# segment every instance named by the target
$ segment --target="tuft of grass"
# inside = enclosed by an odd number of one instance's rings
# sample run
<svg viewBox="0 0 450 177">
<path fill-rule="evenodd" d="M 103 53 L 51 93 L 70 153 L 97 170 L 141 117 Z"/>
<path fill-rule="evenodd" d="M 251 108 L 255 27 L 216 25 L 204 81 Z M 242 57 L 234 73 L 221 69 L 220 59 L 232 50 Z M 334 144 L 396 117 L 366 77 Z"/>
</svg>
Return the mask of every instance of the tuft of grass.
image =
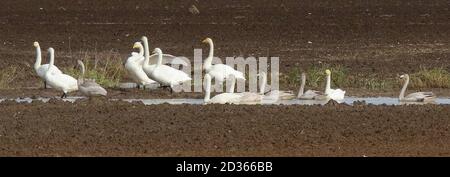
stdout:
<svg viewBox="0 0 450 177">
<path fill-rule="evenodd" d="M 125 69 L 123 65 L 122 59 L 121 59 L 119 54 L 111 52 L 101 53 L 96 53 L 92 56 L 88 55 L 88 51 L 78 56 L 83 62 L 86 68 L 85 78 L 94 79 L 96 80 L 96 82 L 104 87 L 117 87 L 122 78 L 125 74 Z M 63 69 L 66 74 L 74 76 L 79 77 L 81 73 L 80 67 L 79 66 L 75 67 L 69 67 Z"/>
<path fill-rule="evenodd" d="M 14 81 L 21 76 L 24 72 L 24 68 L 23 67 L 11 66 L 7 67 L 7 68 L 0 70 L 0 89 L 7 89 L 14 88 Z"/>
<path fill-rule="evenodd" d="M 306 83 L 306 87 L 313 88 L 322 88 L 325 86 L 326 78 L 325 70 L 330 69 L 332 73 L 332 85 L 338 87 L 342 87 L 346 86 L 348 82 L 347 77 L 348 70 L 344 67 L 339 65 L 334 66 L 323 65 L 319 66 L 314 66 L 303 72 L 305 72 L 307 76 Z M 301 76 L 302 70 L 296 68 L 281 76 L 284 76 L 280 78 L 280 83 L 295 88 L 300 86 L 301 82 Z"/>
<path fill-rule="evenodd" d="M 410 77 L 411 81 L 409 86 L 412 88 L 450 88 L 450 73 L 442 67 L 438 68 L 426 69 L 428 68 L 421 67 L 419 71 L 410 75 Z"/>
</svg>

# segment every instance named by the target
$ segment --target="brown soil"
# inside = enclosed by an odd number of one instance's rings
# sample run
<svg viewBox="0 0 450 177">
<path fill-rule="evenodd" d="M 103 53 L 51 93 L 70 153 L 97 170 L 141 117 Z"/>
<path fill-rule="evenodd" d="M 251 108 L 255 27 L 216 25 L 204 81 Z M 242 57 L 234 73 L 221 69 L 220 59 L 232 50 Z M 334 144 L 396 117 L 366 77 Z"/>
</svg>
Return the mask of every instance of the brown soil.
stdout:
<svg viewBox="0 0 450 177">
<path fill-rule="evenodd" d="M 0 128 L 0 156 L 27 156 L 450 156 L 450 131 L 449 106 L 428 105 L 416 106 L 350 106 L 342 105 L 310 106 L 255 106 L 233 105 L 160 105 L 148 106 L 123 102 L 110 102 L 101 100 L 85 100 L 72 103 L 53 100 L 46 104 L 41 103 L 21 104 L 7 101 L 0 104 L 2 126 Z"/>
<path fill-rule="evenodd" d="M 17 90 L 0 90 L 0 97 L 52 97 L 61 94 L 52 90 L 24 88 L 41 86 L 41 81 L 36 77 L 32 68 L 34 61 L 33 41 L 39 41 L 43 50 L 51 46 L 56 49 L 56 64 L 61 67 L 74 67 L 79 52 L 115 52 L 125 60 L 131 51 L 131 45 L 143 35 L 149 36 L 151 47 L 161 47 L 164 52 L 192 58 L 194 48 L 208 49 L 200 40 L 210 36 L 215 40 L 216 56 L 277 56 L 281 59 L 280 72 L 287 72 L 298 67 L 305 69 L 323 63 L 332 65 L 339 64 L 349 68 L 351 74 L 373 74 L 379 77 L 393 77 L 401 73 L 418 71 L 420 67 L 442 67 L 449 70 L 450 44 L 450 6 L 446 0 L 429 1 L 409 0 L 349 1 L 286 0 L 280 1 L 252 0 L 240 1 L 229 0 L 215 1 L 171 1 L 157 0 L 149 2 L 140 0 L 114 1 L 107 0 L 85 1 L 50 0 L 2 0 L 0 8 L 0 70 L 10 66 L 18 66 L 24 69 L 24 74 L 17 78 L 14 85 L 23 88 Z M 122 102 L 109 102 L 101 100 L 81 101 L 74 104 L 54 100 L 49 103 L 18 104 L 9 102 L 0 103 L 0 156 L 199 156 L 446 156 L 450 156 L 449 106 L 437 105 L 407 106 L 347 106 L 343 105 L 311 106 L 159 105 L 147 106 Z M 174 98 L 179 97 L 202 98 L 204 94 L 179 93 L 171 95 L 168 91 L 153 91 L 109 89 L 109 98 Z M 358 89 L 347 89 L 351 96 L 397 96 L 397 91 L 374 92 Z M 195 16 L 187 10 L 194 4 L 201 13 Z M 448 90 L 434 90 L 444 96 L 449 96 Z"/>
</svg>

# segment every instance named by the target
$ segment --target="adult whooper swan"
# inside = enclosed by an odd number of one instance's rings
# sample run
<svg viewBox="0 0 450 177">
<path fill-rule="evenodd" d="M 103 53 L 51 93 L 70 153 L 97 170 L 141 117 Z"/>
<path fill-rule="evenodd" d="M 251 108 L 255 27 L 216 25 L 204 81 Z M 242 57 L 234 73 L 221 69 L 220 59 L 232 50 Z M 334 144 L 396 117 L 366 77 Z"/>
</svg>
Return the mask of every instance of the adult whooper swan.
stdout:
<svg viewBox="0 0 450 177">
<path fill-rule="evenodd" d="M 400 76 L 401 79 L 405 79 L 404 84 L 401 90 L 399 97 L 399 101 L 402 102 L 434 102 L 436 98 L 436 96 L 431 92 L 418 92 L 412 93 L 406 96 L 404 96 L 406 90 L 410 80 L 408 73 Z"/>
<path fill-rule="evenodd" d="M 154 54 L 150 55 L 148 40 L 149 39 L 145 36 L 144 35 L 141 39 L 141 40 L 143 44 L 143 49 L 142 49 L 144 56 L 138 59 L 139 64 L 144 67 L 144 71 L 149 75 L 151 75 L 148 73 L 151 73 L 155 67 L 158 59 L 158 54 Z M 169 54 L 162 54 L 162 64 L 168 63 L 176 65 L 179 65 L 188 66 L 188 63 L 187 63 L 183 60 L 179 58 Z M 150 62 L 145 63 L 144 60 L 146 59 Z M 138 49 L 140 49 L 139 56 L 141 53 L 141 48 Z"/>
<path fill-rule="evenodd" d="M 42 59 L 41 54 L 41 50 L 40 46 L 38 42 L 34 42 L 34 46 L 36 49 L 36 60 L 34 66 L 34 68 L 37 74 L 40 78 L 44 80 L 44 88 L 47 88 L 47 85 L 45 79 L 45 75 L 49 67 L 49 64 L 45 64 L 41 65 L 41 61 Z M 62 72 L 55 66 L 51 68 L 51 72 L 61 74 Z"/>
<path fill-rule="evenodd" d="M 204 102 L 206 103 L 223 104 L 229 103 L 234 104 L 256 104 L 260 103 L 262 99 L 261 95 L 256 94 L 257 98 L 253 96 L 255 96 L 255 94 L 235 93 L 222 93 L 217 95 L 212 98 L 210 98 L 211 86 L 211 81 L 212 77 L 208 74 L 205 74 L 206 87 L 205 92 Z"/>
<path fill-rule="evenodd" d="M 208 57 L 206 58 L 204 62 L 203 69 L 204 70 L 218 82 L 222 83 L 225 81 L 224 80 L 228 79 L 229 75 L 233 75 L 236 79 L 240 79 L 245 80 L 244 74 L 242 72 L 238 71 L 231 67 L 227 65 L 223 64 L 216 64 L 212 65 L 212 62 L 214 54 L 214 46 L 213 42 L 211 38 L 207 38 L 201 42 L 206 43 L 208 43 L 210 48 Z"/>
<path fill-rule="evenodd" d="M 324 100 L 328 99 L 328 98 L 326 94 L 320 91 L 312 90 L 308 90 L 305 92 L 304 93 L 304 89 L 306 82 L 306 75 L 307 74 L 303 73 L 301 75 L 301 85 L 298 93 L 297 98 L 303 100 Z"/>
<path fill-rule="evenodd" d="M 125 67 L 129 74 L 132 80 L 137 84 L 139 89 L 139 85 L 143 85 L 145 89 L 145 85 L 155 83 L 155 81 L 151 80 L 144 71 L 141 63 L 140 60 L 144 58 L 144 57 L 139 54 L 135 54 L 137 53 L 131 55 L 127 60 L 125 64 Z M 141 51 L 143 51 L 143 48 L 141 43 L 140 42 L 136 42 L 135 44 L 134 42 L 133 48 L 137 48 Z"/>
<path fill-rule="evenodd" d="M 105 96 L 107 95 L 107 91 L 93 80 L 94 79 L 84 79 L 85 70 L 85 66 L 81 60 L 77 60 L 78 64 L 81 68 L 81 74 L 78 79 L 78 88 L 80 92 L 84 95 L 89 97 L 96 96 Z"/>
<path fill-rule="evenodd" d="M 148 71 L 148 67 L 143 68 L 144 69 L 148 75 L 149 74 L 150 78 L 156 81 L 161 85 L 164 86 L 169 86 L 172 93 L 172 90 L 173 86 L 181 84 L 192 80 L 185 72 L 181 71 L 169 66 L 165 65 L 162 64 L 163 56 L 162 52 L 160 48 L 155 48 L 153 52 L 158 56 L 157 64 L 156 65 L 152 70 L 151 72 Z M 143 65 L 145 66 L 149 66 L 149 62 L 147 57 Z"/>
<path fill-rule="evenodd" d="M 45 79 L 48 85 L 55 89 L 63 92 L 63 94 L 61 98 L 67 97 L 67 93 L 78 90 L 78 86 L 77 81 L 76 79 L 68 75 L 61 73 L 53 73 L 51 72 L 53 67 L 55 67 L 54 64 L 54 49 L 49 47 L 48 51 L 50 58 L 49 68 L 46 73 L 45 75 Z"/>
<path fill-rule="evenodd" d="M 262 80 L 260 84 L 260 94 L 265 96 L 265 99 L 278 100 L 290 100 L 295 98 L 295 96 L 293 92 L 292 91 L 288 91 L 272 90 L 266 93 L 265 92 L 265 88 L 267 84 L 267 74 L 263 71 L 258 74 L 258 75 L 261 79 Z"/>
<path fill-rule="evenodd" d="M 338 101 L 343 100 L 345 96 L 345 91 L 344 91 L 340 89 L 331 89 L 331 72 L 328 68 L 326 71 L 326 73 L 327 77 L 325 93 L 329 98 Z"/>
<path fill-rule="evenodd" d="M 242 99 L 243 101 L 239 104 L 256 104 L 261 103 L 264 97 L 265 96 L 257 93 L 249 92 L 240 92 L 234 93 L 234 89 L 236 84 L 236 79 L 233 74 L 228 77 L 229 78 L 227 79 L 231 81 L 231 85 L 228 91 L 228 93 L 233 93 L 239 95 L 243 97 Z"/>
</svg>

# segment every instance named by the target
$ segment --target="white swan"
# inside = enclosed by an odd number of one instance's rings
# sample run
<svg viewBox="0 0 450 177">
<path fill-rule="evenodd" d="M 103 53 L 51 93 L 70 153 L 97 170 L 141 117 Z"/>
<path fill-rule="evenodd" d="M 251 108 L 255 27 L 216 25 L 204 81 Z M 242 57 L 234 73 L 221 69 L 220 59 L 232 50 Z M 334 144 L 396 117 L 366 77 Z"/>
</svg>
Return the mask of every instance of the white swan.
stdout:
<svg viewBox="0 0 450 177">
<path fill-rule="evenodd" d="M 156 54 L 150 55 L 149 47 L 148 42 L 148 38 L 144 35 L 141 39 L 141 40 L 143 44 L 143 49 L 139 48 L 140 50 L 139 54 L 136 53 L 136 55 L 144 56 L 138 59 L 138 63 L 142 66 L 144 70 L 149 76 L 151 72 L 152 72 L 156 65 L 158 59 L 158 55 Z M 162 54 L 163 62 L 162 61 L 163 64 L 168 63 L 175 65 L 179 65 L 188 66 L 189 64 L 185 62 L 185 61 L 179 58 L 169 54 Z M 149 62 L 145 63 L 144 61 L 147 57 Z M 142 47 L 142 43 L 141 45 L 140 47 Z"/>
<path fill-rule="evenodd" d="M 343 100 L 345 96 L 345 91 L 344 91 L 340 89 L 331 89 L 331 71 L 328 69 L 326 70 L 327 78 L 325 93 L 329 98 L 337 101 L 339 100 Z"/>
<path fill-rule="evenodd" d="M 303 100 L 324 100 L 328 99 L 328 98 L 326 94 L 320 91 L 312 90 L 308 90 L 305 92 L 304 93 L 304 89 L 306 82 L 306 75 L 307 74 L 303 73 L 301 75 L 301 85 L 298 93 L 297 98 Z"/>
<path fill-rule="evenodd" d="M 151 80 L 144 71 L 141 64 L 140 60 L 143 60 L 144 57 L 141 54 L 143 50 L 142 44 L 140 42 L 136 42 L 135 44 L 134 42 L 133 48 L 138 48 L 140 51 L 139 55 L 135 53 L 126 60 L 125 67 L 126 69 L 130 75 L 131 79 L 137 84 L 139 89 L 139 85 L 143 85 L 145 89 L 145 85 L 155 83 L 155 81 Z"/>
<path fill-rule="evenodd" d="M 94 79 L 84 79 L 85 69 L 85 67 L 82 61 L 81 60 L 77 60 L 79 66 L 80 64 L 81 70 L 81 75 L 79 76 L 78 83 L 78 88 L 82 94 L 83 94 L 90 97 L 93 96 L 105 96 L 107 95 L 107 91 L 93 80 Z"/>
<path fill-rule="evenodd" d="M 264 96 L 258 95 L 260 94 L 246 92 L 242 93 L 224 93 L 217 95 L 212 98 L 210 98 L 211 86 L 211 77 L 209 74 L 205 74 L 206 87 L 204 101 L 206 103 L 224 104 L 228 103 L 235 104 L 257 104 L 261 102 L 263 97 Z"/>
<path fill-rule="evenodd" d="M 53 48 L 49 48 L 48 50 L 50 58 L 49 68 L 46 73 L 45 76 L 46 83 L 52 87 L 53 88 L 57 90 L 63 91 L 63 96 L 62 94 L 61 98 L 67 97 L 67 93 L 78 90 L 77 80 L 74 78 L 68 75 L 61 73 L 52 73 L 52 68 L 55 67 L 54 64 L 54 50 Z"/>
<path fill-rule="evenodd" d="M 418 92 L 412 93 L 406 96 L 404 96 L 406 90 L 410 79 L 408 74 L 405 74 L 400 76 L 401 79 L 406 79 L 406 80 L 401 90 L 399 97 L 399 101 L 402 102 L 434 102 L 436 98 L 436 96 L 431 92 Z"/>
<path fill-rule="evenodd" d="M 272 90 L 266 93 L 265 92 L 265 88 L 267 84 L 267 74 L 264 72 L 262 71 L 258 74 L 261 79 L 262 79 L 260 87 L 260 94 L 265 96 L 265 99 L 278 100 L 290 100 L 295 98 L 295 96 L 293 92 L 292 91 L 288 91 Z"/>
<path fill-rule="evenodd" d="M 159 84 L 163 86 L 169 86 L 172 93 L 172 90 L 173 86 L 181 84 L 193 80 L 184 72 L 176 69 L 169 66 L 165 65 L 162 64 L 163 56 L 161 49 L 155 47 L 154 52 L 158 57 L 157 64 L 153 67 L 152 68 L 151 72 L 148 70 L 150 66 L 149 62 L 147 57 L 144 63 L 144 72 L 145 70 L 148 75 L 149 73 L 150 78 L 158 82 Z"/>
<path fill-rule="evenodd" d="M 203 69 L 204 70 L 214 78 L 218 82 L 223 83 L 225 79 L 228 79 L 229 75 L 233 75 L 236 79 L 240 79 L 245 80 L 245 76 L 242 72 L 238 71 L 231 67 L 227 65 L 223 64 L 216 64 L 212 65 L 212 63 L 214 52 L 214 47 L 213 42 L 211 38 L 207 38 L 201 42 L 206 43 L 208 43 L 210 47 L 209 55 L 208 56 L 205 60 L 204 62 Z"/>
<path fill-rule="evenodd" d="M 40 78 L 44 80 L 44 88 L 47 88 L 47 85 L 45 79 L 45 75 L 48 69 L 49 65 L 50 64 L 45 64 L 41 65 L 41 61 L 42 59 L 41 54 L 41 50 L 40 46 L 38 42 L 34 42 L 34 46 L 36 49 L 36 60 L 34 66 L 34 68 L 37 74 Z M 54 73 L 63 73 L 55 66 L 51 68 L 51 72 Z"/>
</svg>

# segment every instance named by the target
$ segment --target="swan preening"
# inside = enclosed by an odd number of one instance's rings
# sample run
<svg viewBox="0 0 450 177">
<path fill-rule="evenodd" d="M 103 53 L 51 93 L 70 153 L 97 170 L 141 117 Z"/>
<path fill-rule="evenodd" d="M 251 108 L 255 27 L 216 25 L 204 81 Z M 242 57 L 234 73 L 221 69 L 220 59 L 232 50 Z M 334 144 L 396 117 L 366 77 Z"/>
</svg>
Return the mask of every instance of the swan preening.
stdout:
<svg viewBox="0 0 450 177">
<path fill-rule="evenodd" d="M 327 77 L 326 84 L 325 94 L 331 99 L 338 101 L 343 100 L 345 96 L 345 91 L 344 91 L 340 89 L 331 89 L 331 71 L 328 69 L 327 68 L 326 73 Z"/>
<path fill-rule="evenodd" d="M 85 67 L 82 61 L 81 60 L 77 60 L 78 64 L 81 68 L 81 73 L 78 80 L 78 88 L 81 93 L 85 95 L 90 97 L 93 96 L 105 96 L 107 95 L 107 91 L 102 87 L 98 84 L 96 83 L 94 79 L 84 79 L 85 69 Z"/>
<path fill-rule="evenodd" d="M 304 89 L 306 82 L 306 75 L 307 74 L 303 73 L 301 75 L 301 85 L 299 89 L 299 91 L 297 97 L 298 99 L 307 100 L 325 100 L 329 99 L 327 95 L 323 92 L 314 90 L 308 90 L 305 92 L 304 93 Z"/>
<path fill-rule="evenodd" d="M 405 81 L 400 93 L 399 97 L 399 101 L 402 102 L 434 102 L 436 97 L 432 92 L 417 92 L 409 94 L 406 96 L 404 96 L 406 90 L 410 80 L 408 73 L 400 76 L 401 79 L 405 79 Z"/>
<path fill-rule="evenodd" d="M 34 66 L 34 68 L 37 74 L 40 78 L 44 80 L 44 88 L 47 88 L 47 84 L 45 80 L 45 76 L 47 71 L 49 68 L 49 64 L 45 64 L 41 65 L 42 56 L 41 55 L 41 50 L 40 46 L 38 42 L 34 42 L 34 46 L 36 49 L 36 60 Z M 55 66 L 54 66 L 49 69 L 51 69 L 50 72 L 52 73 L 61 74 L 62 72 Z"/>
<path fill-rule="evenodd" d="M 208 43 L 210 48 L 208 57 L 205 60 L 203 66 L 203 70 L 212 77 L 218 82 L 222 84 L 225 80 L 229 78 L 230 75 L 233 75 L 236 79 L 240 79 L 245 80 L 245 76 L 242 72 L 238 71 L 231 67 L 227 65 L 223 64 L 216 64 L 212 65 L 212 61 L 214 56 L 214 46 L 213 42 L 211 38 L 207 38 L 202 41 L 204 43 Z"/>
<path fill-rule="evenodd" d="M 54 63 L 54 49 L 49 47 L 48 51 L 50 59 L 49 67 L 45 74 L 45 80 L 48 85 L 55 89 L 63 92 L 63 94 L 61 98 L 67 97 L 67 93 L 78 90 L 78 86 L 77 81 L 76 79 L 68 75 L 61 73 L 56 73 L 51 71 L 53 71 Z"/>
</svg>

